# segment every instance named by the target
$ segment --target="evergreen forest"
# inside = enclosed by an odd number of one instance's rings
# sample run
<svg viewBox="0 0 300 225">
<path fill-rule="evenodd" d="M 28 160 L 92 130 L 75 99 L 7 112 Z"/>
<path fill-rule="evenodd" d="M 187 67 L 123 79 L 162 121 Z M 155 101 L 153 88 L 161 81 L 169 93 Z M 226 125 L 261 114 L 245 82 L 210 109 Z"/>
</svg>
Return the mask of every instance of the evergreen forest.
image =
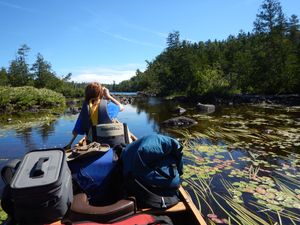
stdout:
<svg viewBox="0 0 300 225">
<path fill-rule="evenodd" d="M 229 36 L 226 40 L 218 41 L 218 40 L 194 43 L 184 40 L 180 40 L 180 31 L 174 31 L 168 35 L 166 49 L 152 61 L 147 63 L 147 69 L 143 72 L 137 70 L 136 75 L 129 80 L 121 82 L 118 86 L 119 90 L 134 91 L 142 90 L 152 92 L 162 96 L 175 95 L 181 95 L 193 97 L 204 95 L 245 94 L 277 94 L 300 93 L 300 26 L 298 17 L 294 15 L 287 17 L 284 13 L 279 0 L 264 0 L 253 24 L 253 32 L 242 32 L 241 30 L 237 36 Z"/>
</svg>

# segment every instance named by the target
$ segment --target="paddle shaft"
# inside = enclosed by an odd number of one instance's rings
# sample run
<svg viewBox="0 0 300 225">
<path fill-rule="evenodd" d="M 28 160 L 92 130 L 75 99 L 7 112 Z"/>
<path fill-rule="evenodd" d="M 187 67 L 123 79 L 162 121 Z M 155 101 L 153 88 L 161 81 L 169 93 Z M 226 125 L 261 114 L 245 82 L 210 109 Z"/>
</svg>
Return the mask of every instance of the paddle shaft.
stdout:
<svg viewBox="0 0 300 225">
<path fill-rule="evenodd" d="M 73 136 L 69 143 L 64 147 L 62 148 L 65 150 L 66 150 L 70 149 L 73 143 L 77 136 L 78 135 L 73 135 Z"/>
</svg>

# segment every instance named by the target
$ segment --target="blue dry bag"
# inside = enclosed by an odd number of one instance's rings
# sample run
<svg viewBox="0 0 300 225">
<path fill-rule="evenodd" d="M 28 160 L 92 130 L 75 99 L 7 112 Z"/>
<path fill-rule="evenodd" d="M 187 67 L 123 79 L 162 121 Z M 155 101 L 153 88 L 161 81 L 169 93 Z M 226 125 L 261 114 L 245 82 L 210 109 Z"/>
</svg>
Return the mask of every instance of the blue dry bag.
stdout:
<svg viewBox="0 0 300 225">
<path fill-rule="evenodd" d="M 128 145 L 122 153 L 121 158 L 123 165 L 123 175 L 125 182 L 125 184 L 129 190 L 129 192 L 135 194 L 138 201 L 140 200 L 145 202 L 147 206 L 162 208 L 170 206 L 178 202 L 177 193 L 178 195 L 178 189 L 180 185 L 180 176 L 183 172 L 182 151 L 182 147 L 176 139 L 166 136 L 155 134 L 146 136 Z M 148 204 L 145 199 L 146 194 L 147 196 Z M 168 199 L 164 199 L 161 197 L 168 197 Z M 170 200 L 169 204 L 166 200 Z"/>
</svg>

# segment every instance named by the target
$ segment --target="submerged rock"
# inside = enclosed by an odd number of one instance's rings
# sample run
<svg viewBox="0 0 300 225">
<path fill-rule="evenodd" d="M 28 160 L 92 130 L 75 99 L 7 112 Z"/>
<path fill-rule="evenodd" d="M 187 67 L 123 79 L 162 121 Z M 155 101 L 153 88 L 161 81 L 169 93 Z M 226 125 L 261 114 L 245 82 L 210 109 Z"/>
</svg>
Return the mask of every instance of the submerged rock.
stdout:
<svg viewBox="0 0 300 225">
<path fill-rule="evenodd" d="M 191 126 L 197 124 L 197 121 L 193 120 L 193 119 L 182 116 L 178 117 L 175 117 L 167 120 L 163 122 L 162 121 L 162 125 L 170 127 L 176 127 Z"/>
<path fill-rule="evenodd" d="M 176 113 L 180 115 L 186 112 L 186 109 L 183 108 L 179 106 L 174 109 L 174 113 Z"/>
<path fill-rule="evenodd" d="M 208 113 L 213 113 L 215 110 L 215 105 L 203 104 L 199 103 L 198 102 L 197 107 L 201 112 Z"/>
<path fill-rule="evenodd" d="M 80 107 L 69 107 L 66 111 L 65 113 L 68 114 L 76 115 L 76 114 L 80 113 L 81 109 Z"/>
</svg>

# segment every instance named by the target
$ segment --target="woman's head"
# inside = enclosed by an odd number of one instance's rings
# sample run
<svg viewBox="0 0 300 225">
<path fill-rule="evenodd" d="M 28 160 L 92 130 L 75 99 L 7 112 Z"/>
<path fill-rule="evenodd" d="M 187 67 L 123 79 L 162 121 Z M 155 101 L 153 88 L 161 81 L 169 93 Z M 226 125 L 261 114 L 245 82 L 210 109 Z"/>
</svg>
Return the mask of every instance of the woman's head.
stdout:
<svg viewBox="0 0 300 225">
<path fill-rule="evenodd" d="M 85 89 L 85 101 L 88 102 L 93 99 L 101 98 L 99 99 L 101 99 L 103 94 L 102 93 L 102 87 L 100 83 L 94 82 L 89 84 L 88 84 L 86 88 Z"/>
</svg>

